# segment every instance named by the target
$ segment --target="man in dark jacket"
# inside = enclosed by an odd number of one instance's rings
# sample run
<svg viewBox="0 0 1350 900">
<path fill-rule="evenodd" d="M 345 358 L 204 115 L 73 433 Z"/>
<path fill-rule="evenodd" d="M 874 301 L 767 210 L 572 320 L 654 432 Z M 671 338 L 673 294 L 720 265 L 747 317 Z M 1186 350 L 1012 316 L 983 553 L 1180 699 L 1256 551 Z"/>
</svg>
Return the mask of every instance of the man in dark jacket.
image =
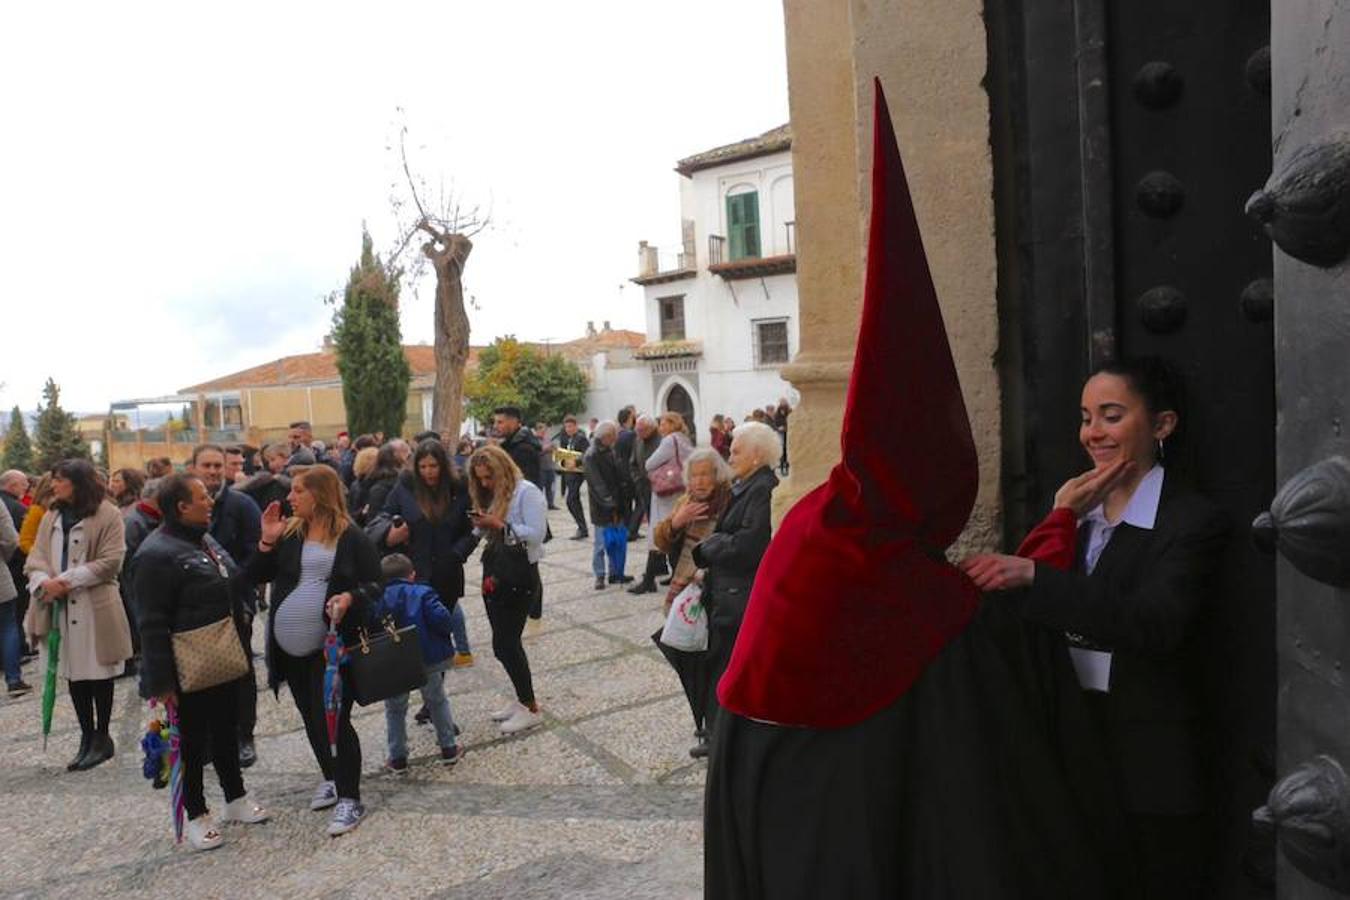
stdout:
<svg viewBox="0 0 1350 900">
<path fill-rule="evenodd" d="M 28 510 L 21 501 L 29 486 L 28 476 L 20 470 L 9 470 L 0 475 L 0 499 L 8 512 L 16 530 L 21 529 Z M 14 603 L 13 611 L 20 628 L 28 606 L 27 581 L 23 571 L 27 556 L 17 547 L 7 562 L 17 593 Z M 27 657 L 30 649 L 26 644 L 26 637 L 21 634 L 21 655 Z"/>
<path fill-rule="evenodd" d="M 256 503 L 245 494 L 230 487 L 224 480 L 225 454 L 219 445 L 203 444 L 194 448 L 190 472 L 200 479 L 213 499 L 210 534 L 228 553 L 242 571 L 255 553 L 261 536 L 261 512 Z M 255 763 L 254 732 L 256 723 L 257 689 L 254 677 L 240 680 L 239 739 L 241 767 L 247 768 Z M 251 647 L 252 623 L 257 610 L 255 592 L 250 592 L 243 614 L 243 625 L 245 636 Z M 252 657 L 250 653 L 250 677 L 253 673 Z"/>
<path fill-rule="evenodd" d="M 624 477 L 630 477 L 628 471 L 628 463 L 631 458 L 636 440 L 636 433 L 634 429 L 636 418 L 635 408 L 630 405 L 622 408 L 618 414 L 617 421 L 619 432 L 615 447 L 615 453 L 623 468 Z"/>
<path fill-rule="evenodd" d="M 634 506 L 628 521 L 629 538 L 630 542 L 640 538 L 640 526 L 643 518 L 650 509 L 651 497 L 651 487 L 646 468 L 647 459 L 656 451 L 661 441 L 656 422 L 651 416 L 644 414 L 636 419 L 635 434 L 627 460 L 634 493 Z"/>
<path fill-rule="evenodd" d="M 567 508 L 577 525 L 577 531 L 572 540 L 585 540 L 588 536 L 587 524 L 580 496 L 581 489 L 584 479 L 580 463 L 573 468 L 564 462 L 561 473 L 564 498 Z M 575 416 L 567 415 L 564 420 L 563 430 L 555 437 L 555 442 L 560 449 L 585 454 L 589 447 L 589 442 L 586 436 L 579 428 Z"/>
<path fill-rule="evenodd" d="M 606 585 L 606 561 L 604 531 L 609 526 L 623 526 L 631 507 L 631 485 L 626 472 L 626 464 L 621 464 L 616 454 L 618 427 L 612 420 L 598 423 L 593 435 L 593 441 L 584 458 L 585 478 L 588 490 L 591 519 L 594 529 L 593 572 L 596 578 L 595 590 L 603 590 Z M 608 582 L 621 584 L 633 581 L 633 576 L 627 576 L 621 571 L 609 571 Z"/>
<path fill-rule="evenodd" d="M 541 442 L 529 429 L 522 427 L 522 414 L 519 408 L 512 406 L 503 406 L 494 410 L 494 426 L 497 434 L 501 440 L 501 446 L 511 457 L 526 479 L 538 487 L 541 481 L 540 466 Z"/>
<path fill-rule="evenodd" d="M 126 547 L 119 584 L 123 605 L 130 624 L 134 655 L 138 657 L 141 652 L 140 617 L 140 607 L 134 595 L 134 567 L 137 550 L 149 535 L 159 527 L 162 517 L 158 507 L 156 495 L 164 479 L 156 478 L 147 481 L 142 489 L 141 498 L 123 513 L 124 534 Z M 132 675 L 136 674 L 135 664 L 127 664 L 127 674 Z"/>
</svg>

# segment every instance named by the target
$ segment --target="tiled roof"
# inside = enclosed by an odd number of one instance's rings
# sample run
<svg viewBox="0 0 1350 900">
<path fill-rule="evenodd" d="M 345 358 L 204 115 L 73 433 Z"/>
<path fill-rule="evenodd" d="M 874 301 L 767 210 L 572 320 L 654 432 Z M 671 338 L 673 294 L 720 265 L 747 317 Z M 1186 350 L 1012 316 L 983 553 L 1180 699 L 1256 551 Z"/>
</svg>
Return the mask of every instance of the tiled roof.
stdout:
<svg viewBox="0 0 1350 900">
<path fill-rule="evenodd" d="M 184 395 L 255 388 L 334 384 L 339 382 L 335 351 L 330 347 L 317 352 L 285 357 L 203 383 L 182 389 L 179 393 Z M 549 352 L 560 353 L 578 363 L 587 362 L 594 353 L 606 350 L 635 348 L 645 341 L 644 334 L 623 330 L 601 332 L 593 336 L 547 346 Z M 410 365 L 413 382 L 434 378 L 436 366 L 433 346 L 427 345 L 404 345 L 404 352 Z M 469 370 L 476 368 L 480 347 L 471 347 L 467 364 Z M 542 352 L 547 345 L 541 343 L 527 343 Z"/>
<path fill-rule="evenodd" d="M 681 159 L 676 166 L 676 171 L 687 177 L 698 171 L 731 162 L 765 155 L 790 149 L 792 137 L 790 124 L 785 124 L 755 137 L 719 147 Z"/>
</svg>

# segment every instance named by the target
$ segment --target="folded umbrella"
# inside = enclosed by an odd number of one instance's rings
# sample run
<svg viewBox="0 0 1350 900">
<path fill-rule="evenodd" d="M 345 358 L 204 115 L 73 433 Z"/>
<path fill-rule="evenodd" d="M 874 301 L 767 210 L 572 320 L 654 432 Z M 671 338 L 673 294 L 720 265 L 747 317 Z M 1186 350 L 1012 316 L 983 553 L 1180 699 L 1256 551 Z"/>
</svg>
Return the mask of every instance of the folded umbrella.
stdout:
<svg viewBox="0 0 1350 900">
<path fill-rule="evenodd" d="M 323 680 L 323 691 L 326 723 L 330 746 L 330 753 L 335 759 L 337 752 L 337 741 L 338 725 L 342 700 L 342 684 L 340 669 L 343 653 L 343 643 L 337 632 L 336 623 L 330 622 L 328 632 L 324 642 L 325 669 Z"/>
<path fill-rule="evenodd" d="M 666 645 L 660 640 L 663 629 L 659 627 L 650 637 L 675 671 L 680 680 L 690 707 L 696 730 L 704 727 L 709 685 L 706 650 L 694 651 L 681 650 Z"/>
<path fill-rule="evenodd" d="M 46 667 L 41 707 L 41 717 L 43 740 L 43 750 L 46 751 L 48 739 L 51 730 L 57 690 L 57 679 L 61 642 L 61 633 L 57 625 L 61 617 L 65 601 L 59 600 L 53 604 L 51 626 L 47 636 L 46 659 Z"/>
<path fill-rule="evenodd" d="M 176 843 L 181 843 L 183 838 L 185 815 L 182 756 L 181 751 L 181 739 L 177 704 L 175 700 L 165 700 L 165 707 L 168 724 L 169 744 L 169 762 L 170 766 L 169 783 L 171 810 Z"/>
</svg>

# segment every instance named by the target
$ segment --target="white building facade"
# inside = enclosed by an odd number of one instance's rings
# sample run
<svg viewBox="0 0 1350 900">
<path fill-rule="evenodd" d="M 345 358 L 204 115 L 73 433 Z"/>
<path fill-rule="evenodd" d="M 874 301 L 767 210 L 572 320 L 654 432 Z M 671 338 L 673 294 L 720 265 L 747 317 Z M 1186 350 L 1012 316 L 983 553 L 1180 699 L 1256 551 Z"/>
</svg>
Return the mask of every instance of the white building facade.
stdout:
<svg viewBox="0 0 1350 900">
<path fill-rule="evenodd" d="M 681 174 L 682 246 L 666 250 L 639 243 L 639 275 L 631 280 L 643 287 L 648 340 L 633 353 L 642 369 L 643 409 L 681 411 L 697 429 L 700 444 L 705 442 L 711 418 L 720 413 L 742 420 L 751 410 L 797 398 L 778 370 L 796 356 L 799 344 L 794 205 L 789 126 L 784 126 L 757 137 L 681 160 L 675 170 Z"/>
</svg>

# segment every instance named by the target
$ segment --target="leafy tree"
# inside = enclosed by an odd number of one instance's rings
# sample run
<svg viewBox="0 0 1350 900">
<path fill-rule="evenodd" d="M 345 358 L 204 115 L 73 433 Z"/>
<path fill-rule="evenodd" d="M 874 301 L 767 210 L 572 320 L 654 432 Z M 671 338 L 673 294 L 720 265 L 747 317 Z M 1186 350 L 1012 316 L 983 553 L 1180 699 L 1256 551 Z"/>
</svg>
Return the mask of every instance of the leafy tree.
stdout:
<svg viewBox="0 0 1350 900">
<path fill-rule="evenodd" d="M 32 473 L 34 465 L 34 453 L 32 443 L 28 434 L 25 420 L 18 406 L 14 406 L 5 439 L 3 456 L 0 460 L 0 469 L 6 470 L 15 469 Z"/>
<path fill-rule="evenodd" d="M 509 335 L 498 339 L 480 353 L 477 369 L 468 379 L 465 390 L 469 414 L 480 421 L 490 420 L 494 408 L 505 405 L 519 406 L 528 424 L 537 421 L 559 422 L 565 415 L 584 408 L 588 384 L 585 374 L 578 365 L 559 355 L 545 355 Z"/>
<path fill-rule="evenodd" d="M 333 337 L 342 384 L 348 429 L 354 434 L 381 432 L 390 435 L 400 434 L 405 419 L 411 371 L 402 346 L 398 309 L 400 270 L 387 267 L 373 251 L 370 235 L 363 230 L 360 263 L 352 269 L 340 303 L 333 314 Z M 336 297 L 329 298 L 336 306 Z"/>
<path fill-rule="evenodd" d="M 62 409 L 59 401 L 60 389 L 50 376 L 43 389 L 44 405 L 39 408 L 35 431 L 38 454 L 37 464 L 40 471 L 47 471 L 63 460 L 73 458 L 90 459 L 90 451 L 78 430 L 76 418 Z"/>
</svg>

